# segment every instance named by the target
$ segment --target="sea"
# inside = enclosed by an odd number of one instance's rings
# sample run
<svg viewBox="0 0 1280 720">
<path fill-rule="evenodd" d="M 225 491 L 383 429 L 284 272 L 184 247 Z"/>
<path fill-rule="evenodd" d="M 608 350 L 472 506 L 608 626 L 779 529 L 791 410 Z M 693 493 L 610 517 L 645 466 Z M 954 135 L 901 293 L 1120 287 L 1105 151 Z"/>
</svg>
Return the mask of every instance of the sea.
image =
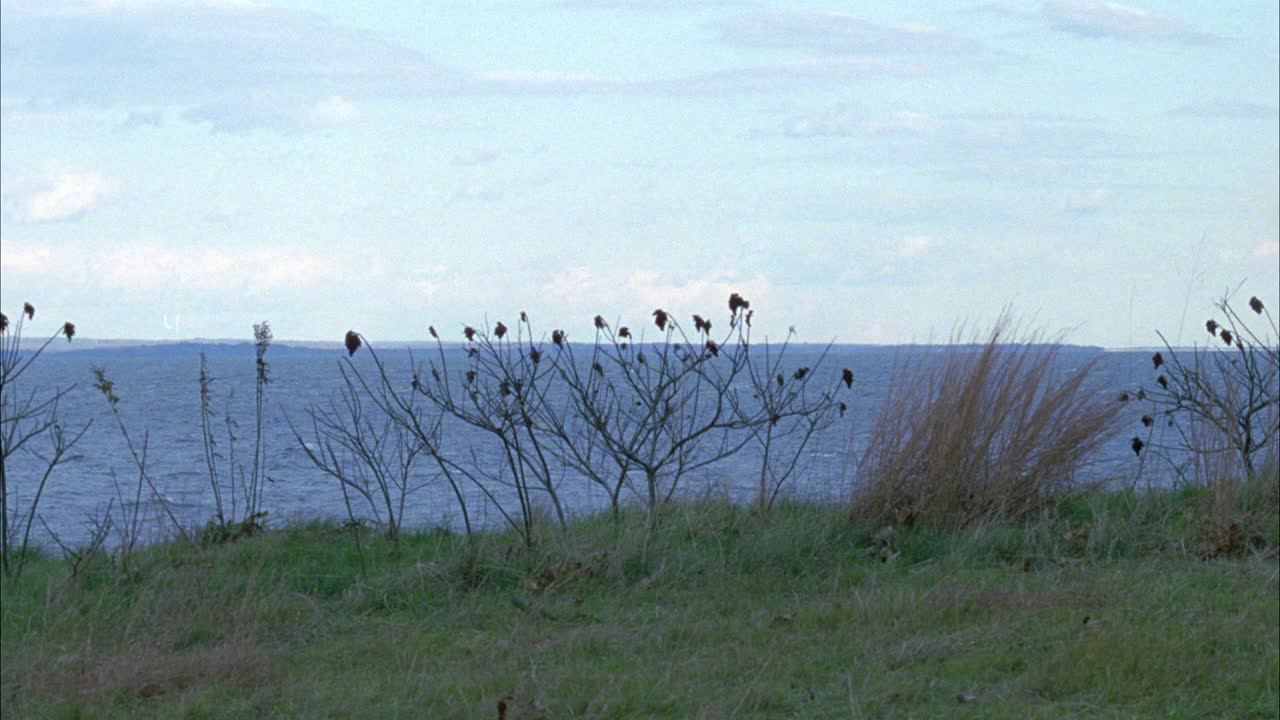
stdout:
<svg viewBox="0 0 1280 720">
<path fill-rule="evenodd" d="M 174 531 L 149 487 L 137 495 L 139 469 L 128 443 L 145 459 L 145 471 L 169 510 L 185 527 L 200 527 L 215 515 L 201 422 L 200 368 L 202 355 L 212 378 L 210 418 L 220 479 L 227 482 L 232 458 L 249 474 L 255 442 L 255 349 L 252 343 L 194 342 L 76 348 L 78 341 L 41 355 L 6 393 L 45 395 L 65 389 L 57 410 L 64 433 L 89 425 L 72 452 L 74 460 L 59 465 L 44 483 L 31 533 L 31 541 L 47 545 L 56 539 L 70 548 L 87 541 L 109 512 L 117 528 L 106 540 L 113 543 L 128 516 L 142 517 L 151 540 Z M 360 497 L 345 496 L 338 481 L 313 463 L 308 454 L 320 447 L 311 422 L 311 411 L 332 411 L 343 386 L 343 367 L 371 376 L 375 368 L 366 349 L 351 357 L 339 346 L 274 343 L 265 355 L 270 380 L 265 389 L 263 444 L 265 471 L 262 504 L 269 526 L 311 520 L 375 519 L 377 510 Z M 788 374 L 802 367 L 813 367 L 815 387 L 831 387 L 845 367 L 854 371 L 854 384 L 840 391 L 848 412 L 809 440 L 779 495 L 820 501 L 848 502 L 863 448 L 884 399 L 905 364 L 972 350 L 963 346 L 875 346 L 794 344 L 770 357 Z M 1114 399 L 1153 381 L 1151 350 L 1108 351 L 1098 347 L 1058 346 L 1056 371 L 1065 374 L 1090 361 L 1096 362 L 1089 391 Z M 758 492 L 761 453 L 751 446 L 682 477 L 676 495 L 751 502 Z M 453 491 L 433 464 L 420 460 L 414 471 L 413 491 L 404 502 L 403 527 L 462 527 L 462 514 Z M 1135 402 L 1132 421 L 1124 420 L 1081 472 L 1081 478 L 1121 484 L 1138 482 L 1140 473 L 1152 473 L 1129 447 L 1133 436 L 1147 434 L 1138 421 L 1144 412 Z M 48 439 L 39 438 L 9 459 L 7 470 L 11 511 L 23 522 L 40 483 Z M 440 446 L 457 462 L 493 472 L 501 467 L 501 449 L 486 433 L 459 423 L 445 423 Z M 514 510 L 514 493 L 507 487 L 482 489 L 463 484 L 472 525 L 489 528 L 505 523 L 502 509 Z M 608 508 L 609 498 L 602 489 L 563 467 L 556 481 L 566 514 L 575 515 Z M 409 390 L 415 364 L 442 357 L 433 348 L 406 349 L 383 343 L 378 353 L 391 380 Z M 443 360 L 457 372 L 467 363 L 465 347 L 444 348 Z M 117 411 L 96 387 L 95 368 L 113 383 Z M 640 502 L 642 487 L 624 489 L 623 502 Z M 377 407 L 366 401 L 361 410 L 376 421 Z M 533 502 L 547 508 L 546 498 L 535 493 Z"/>
</svg>

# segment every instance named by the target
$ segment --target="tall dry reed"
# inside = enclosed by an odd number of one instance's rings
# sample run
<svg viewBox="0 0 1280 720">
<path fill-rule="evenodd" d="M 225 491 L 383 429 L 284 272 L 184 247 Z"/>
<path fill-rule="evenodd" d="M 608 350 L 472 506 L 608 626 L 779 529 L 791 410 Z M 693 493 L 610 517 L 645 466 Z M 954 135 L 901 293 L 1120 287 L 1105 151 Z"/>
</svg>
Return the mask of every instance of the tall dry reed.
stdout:
<svg viewBox="0 0 1280 720">
<path fill-rule="evenodd" d="M 909 524 L 922 522 L 961 527 L 989 517 L 1018 518 L 1034 514 L 1055 498 L 1078 487 L 1078 470 L 1090 460 L 1090 455 L 1113 432 L 1120 404 L 1089 384 L 1094 360 L 1066 373 L 1060 368 L 1058 343 L 1045 343 L 1038 333 L 1020 334 L 1007 313 L 1001 315 L 985 339 L 976 332 L 966 338 L 963 328 L 955 333 L 945 350 L 906 361 L 898 369 L 857 466 L 851 512 L 856 518 L 881 522 Z"/>
</svg>

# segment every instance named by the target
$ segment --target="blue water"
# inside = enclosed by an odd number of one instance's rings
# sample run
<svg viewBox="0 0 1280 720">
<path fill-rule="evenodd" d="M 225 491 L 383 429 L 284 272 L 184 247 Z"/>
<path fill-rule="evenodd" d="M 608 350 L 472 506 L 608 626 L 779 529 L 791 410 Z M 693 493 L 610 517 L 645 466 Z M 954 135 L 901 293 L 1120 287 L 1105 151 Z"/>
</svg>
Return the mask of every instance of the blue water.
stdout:
<svg viewBox="0 0 1280 720">
<path fill-rule="evenodd" d="M 86 539 L 85 519 L 102 512 L 117 494 L 112 478 L 126 491 L 125 506 L 130 506 L 138 474 L 106 399 L 95 389 L 91 367 L 102 367 L 115 385 L 120 415 L 136 445 L 147 439 L 147 470 L 181 522 L 198 526 L 213 516 L 213 500 L 200 437 L 199 352 L 205 352 L 213 383 L 215 434 L 224 457 L 228 449 L 225 416 L 237 422 L 236 458 L 248 468 L 253 450 L 255 361 L 252 344 L 182 345 L 46 352 L 20 381 L 24 391 L 74 386 L 59 407 L 62 425 L 69 428 L 92 420 L 91 427 L 75 449 L 80 460 L 61 466 L 50 480 L 39 507 L 40 517 L 68 544 Z M 342 381 L 338 369 L 347 354 L 339 349 L 315 349 L 276 344 L 268 353 L 271 381 L 267 389 L 265 436 L 267 482 L 263 501 L 271 523 L 311 518 L 346 518 L 347 511 L 337 482 L 313 466 L 285 420 L 306 427 L 308 407 L 334 399 Z M 851 390 L 841 390 L 850 412 L 806 447 L 799 473 L 783 494 L 841 501 L 849 495 L 859 445 L 879 408 L 897 363 L 913 353 L 953 352 L 939 349 L 834 346 L 819 368 L 818 388 L 827 386 L 845 366 L 853 369 L 856 381 Z M 1060 369 L 1065 373 L 1100 354 L 1093 391 L 1113 396 L 1149 380 L 1149 352 L 1104 352 L 1095 348 L 1067 347 L 1060 354 Z M 682 479 L 680 493 L 748 500 L 755 496 L 760 453 L 750 448 Z M 408 497 L 404 525 L 414 527 L 437 525 L 460 526 L 461 515 L 450 487 L 425 462 L 418 473 L 425 486 Z M 1128 440 L 1138 432 L 1136 406 L 1133 424 L 1123 424 L 1090 465 L 1091 476 L 1123 481 L 1138 471 Z M 475 430 L 455 425 L 446 428 L 445 450 L 462 463 L 474 453 L 484 462 L 500 459 L 491 441 Z M 607 507 L 607 497 L 601 489 L 568 472 L 559 480 L 562 499 L 571 514 Z M 21 453 L 10 460 L 9 481 L 18 508 L 26 508 L 38 476 L 34 459 Z M 473 523 L 491 526 L 503 522 L 499 513 L 478 489 L 467 488 Z M 407 388 L 411 377 L 408 352 L 383 350 L 380 354 L 393 376 Z M 824 348 L 793 345 L 786 357 L 786 368 L 813 365 Z M 372 370 L 368 353 L 361 351 L 353 360 L 361 371 Z M 159 526 L 155 503 L 147 503 L 144 514 L 153 528 Z M 450 350 L 450 362 L 462 367 L 462 350 Z M 47 533 L 38 525 L 32 536 L 47 542 Z M 512 495 L 498 487 L 498 499 L 510 503 Z M 356 504 L 357 515 L 370 516 L 367 507 Z"/>
</svg>

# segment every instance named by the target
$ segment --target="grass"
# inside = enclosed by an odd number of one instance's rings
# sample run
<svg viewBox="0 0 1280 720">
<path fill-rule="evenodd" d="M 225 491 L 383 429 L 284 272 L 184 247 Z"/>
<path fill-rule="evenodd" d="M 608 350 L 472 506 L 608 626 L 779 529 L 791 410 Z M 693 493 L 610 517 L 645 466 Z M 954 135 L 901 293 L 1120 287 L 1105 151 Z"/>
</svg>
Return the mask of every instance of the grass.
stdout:
<svg viewBox="0 0 1280 720">
<path fill-rule="evenodd" d="M 643 512 L 629 510 L 617 526 L 606 515 L 579 519 L 563 531 L 547 531 L 531 551 L 512 533 L 465 538 L 437 531 L 403 536 L 398 550 L 366 533 L 364 569 L 347 529 L 319 523 L 285 528 L 215 546 L 161 545 L 142 550 L 125 574 L 102 558 L 71 578 L 60 560 L 38 558 L 20 580 L 2 586 L 0 682 L 5 717 L 430 717 L 495 718 L 505 703 L 507 718 L 628 717 L 758 718 L 963 717 L 1276 717 L 1280 694 L 1280 590 L 1276 557 L 1280 528 L 1274 498 L 1247 541 L 1215 559 L 1198 520 L 1209 498 L 1203 490 L 1148 495 L 1098 494 L 1069 497 L 1031 521 L 976 524 L 967 530 L 850 524 L 844 508 L 782 503 L 769 518 L 723 504 L 679 505 L 650 533 Z"/>
</svg>

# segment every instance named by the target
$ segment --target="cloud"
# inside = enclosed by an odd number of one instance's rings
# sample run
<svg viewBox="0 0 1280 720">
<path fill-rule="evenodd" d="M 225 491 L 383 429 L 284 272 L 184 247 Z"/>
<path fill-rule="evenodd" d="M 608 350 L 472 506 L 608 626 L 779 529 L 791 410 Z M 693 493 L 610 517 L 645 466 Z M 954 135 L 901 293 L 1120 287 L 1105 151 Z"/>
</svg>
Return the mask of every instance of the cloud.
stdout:
<svg viewBox="0 0 1280 720">
<path fill-rule="evenodd" d="M 1171 110 L 1165 114 L 1172 116 L 1193 117 L 1236 118 L 1274 118 L 1280 114 L 1280 110 L 1277 106 L 1245 101 L 1219 100 L 1212 100 L 1187 104 Z"/>
<path fill-rule="evenodd" d="M 308 124 L 315 127 L 337 127 L 353 124 L 361 119 L 362 115 L 355 105 L 343 98 L 335 95 L 314 104 L 306 111 L 305 118 Z"/>
<path fill-rule="evenodd" d="M 1112 197 L 1105 188 L 1097 187 L 1090 190 L 1077 193 L 1068 198 L 1066 208 L 1069 213 L 1086 214 L 1094 212 L 1106 206 Z"/>
<path fill-rule="evenodd" d="M 999 2 L 984 3 L 957 11 L 958 14 L 969 15 L 991 15 L 1018 18 L 1026 17 L 1030 14 L 1025 10 L 1015 5 L 1009 3 Z"/>
<path fill-rule="evenodd" d="M 502 199 L 504 192 L 500 187 L 477 181 L 470 181 L 465 183 L 455 191 L 451 197 L 452 201 L 477 202 L 492 202 Z"/>
<path fill-rule="evenodd" d="M 890 54 L 907 53 L 964 53 L 976 51 L 981 47 L 979 43 L 926 26 L 903 25 L 895 26 L 878 25 L 854 16 L 832 12 L 761 12 L 722 20 L 714 26 L 724 41 L 754 47 L 781 48 L 800 48 L 825 52 Z"/>
<path fill-rule="evenodd" d="M 38 105 L 137 106 L 186 108 L 188 118 L 207 121 L 219 130 L 240 130 L 257 125 L 278 128 L 326 127 L 355 120 L 354 107 L 362 98 L 401 96 L 456 90 L 462 83 L 463 73 L 438 65 L 420 53 L 384 41 L 370 33 L 334 26 L 315 14 L 274 8 L 250 2 L 165 2 L 133 1 L 55 4 L 7 2 L 0 6 L 5 30 L 0 47 L 0 79 L 7 95 Z"/>
<path fill-rule="evenodd" d="M 1052 0 L 1043 6 L 1041 14 L 1051 27 L 1057 30 L 1090 37 L 1107 37 L 1136 40 L 1168 41 L 1204 44 L 1219 42 L 1220 38 L 1195 31 L 1179 19 L 1132 6 L 1098 0 Z"/>
<path fill-rule="evenodd" d="M 161 111 L 129 111 L 127 118 L 117 127 L 121 130 L 127 131 L 150 127 L 162 127 L 164 116 Z"/>
<path fill-rule="evenodd" d="M 865 125 L 862 115 L 856 108 L 841 107 L 819 113 L 794 117 L 788 120 L 783 129 L 787 136 L 800 138 L 822 136 L 850 136 L 860 133 Z"/>
<path fill-rule="evenodd" d="M 688 322 L 683 314 L 696 312 L 716 318 L 722 308 L 727 315 L 727 300 L 731 293 L 738 292 L 754 303 L 766 305 L 773 292 L 773 286 L 762 273 L 749 276 L 732 273 L 722 273 L 708 277 L 683 280 L 665 280 L 671 275 L 647 270 L 626 271 L 577 266 L 557 273 L 544 285 L 543 290 L 566 306 L 571 315 L 586 317 L 609 308 L 624 308 L 623 321 L 637 326 L 649 320 L 649 312 L 659 307 L 676 314 L 682 323 Z"/>
<path fill-rule="evenodd" d="M 693 9 L 705 7 L 725 6 L 746 4 L 747 0 L 562 0 L 562 5 L 575 8 L 600 9 L 615 9 L 645 11 L 659 11 Z"/>
<path fill-rule="evenodd" d="M 193 292 L 262 292 L 301 289 L 339 278 L 341 265 L 329 256 L 305 249 L 284 246 L 266 247 L 205 247 L 182 250 L 145 242 L 136 242 L 105 251 L 95 264 L 99 282 L 108 289 L 155 290 L 178 285 Z"/>
<path fill-rule="evenodd" d="M 473 166 L 487 164 L 495 162 L 501 158 L 507 153 L 507 149 L 500 145 L 484 145 L 471 148 L 460 153 L 453 158 L 454 165 Z"/>
<path fill-rule="evenodd" d="M 49 178 L 44 188 L 29 194 L 24 203 L 24 220 L 35 223 L 66 221 L 80 218 L 97 206 L 110 192 L 112 186 L 105 176 L 96 172 L 58 172 Z"/>
<path fill-rule="evenodd" d="M 57 266 L 58 257 L 49 246 L 37 244 L 30 244 L 17 240 L 7 238 L 0 246 L 0 265 L 6 273 L 32 274 L 36 275 L 45 274 L 51 274 Z"/>
<path fill-rule="evenodd" d="M 33 2 L 0 3 L 5 31 L 0 42 L 0 81 L 8 97 L 21 98 L 27 107 L 143 107 L 128 125 L 144 125 L 156 116 L 143 114 L 170 111 L 187 122 L 207 124 L 212 132 L 243 133 L 257 128 L 289 133 L 346 124 L 360 119 L 359 106 L 369 99 L 479 95 L 562 95 L 617 94 L 672 96 L 772 92 L 804 87 L 837 85 L 865 77 L 917 77 L 948 69 L 942 55 L 970 45 L 931 28 L 878 26 L 840 14 L 756 15 L 723 30 L 746 41 L 803 45 L 845 51 L 857 46 L 867 53 L 909 52 L 933 57 L 911 61 L 898 57 L 830 57 L 735 68 L 675 77 L 609 75 L 545 69 L 509 68 L 473 73 L 440 64 L 421 53 L 382 40 L 371 33 L 335 26 L 317 15 L 246 2 L 169 2 L 133 0 L 126 2 L 83 2 L 54 6 Z M 834 28 L 821 30 L 827 20 Z M 6 113 L 6 126 L 15 118 Z"/>
<path fill-rule="evenodd" d="M 941 123 L 935 118 L 922 112 L 900 111 L 880 118 L 866 119 L 857 108 L 839 107 L 823 112 L 793 117 L 784 124 L 784 132 L 787 136 L 800 138 L 830 136 L 877 135 L 932 135 L 941 128 Z"/>
<path fill-rule="evenodd" d="M 319 101 L 309 102 L 293 97 L 264 92 L 257 92 L 239 96 L 234 96 L 189 108 L 181 114 L 187 122 L 208 124 L 213 133 L 240 134 L 262 129 L 287 133 L 336 128 L 350 125 L 360 121 L 363 116 L 354 104 L 343 97 L 335 95 Z"/>
<path fill-rule="evenodd" d="M 509 69 L 483 72 L 472 77 L 467 92 L 477 94 L 586 95 L 594 94 L 672 96 L 709 96 L 786 91 L 804 87 L 838 85 L 865 77 L 890 77 L 909 78 L 930 75 L 949 68 L 949 64 L 935 60 L 924 61 L 895 58 L 819 58 L 729 69 L 668 78 L 636 76 L 613 76 L 545 70 Z"/>
<path fill-rule="evenodd" d="M 926 235 L 905 236 L 900 243 L 896 254 L 901 258 L 906 259 L 918 258 L 931 253 L 944 244 L 944 239 L 938 236 Z"/>
<path fill-rule="evenodd" d="M 928 114 L 908 111 L 899 111 L 886 118 L 874 121 L 867 125 L 867 133 L 878 134 L 931 135 L 940 129 L 941 123 L 936 119 Z"/>
</svg>

